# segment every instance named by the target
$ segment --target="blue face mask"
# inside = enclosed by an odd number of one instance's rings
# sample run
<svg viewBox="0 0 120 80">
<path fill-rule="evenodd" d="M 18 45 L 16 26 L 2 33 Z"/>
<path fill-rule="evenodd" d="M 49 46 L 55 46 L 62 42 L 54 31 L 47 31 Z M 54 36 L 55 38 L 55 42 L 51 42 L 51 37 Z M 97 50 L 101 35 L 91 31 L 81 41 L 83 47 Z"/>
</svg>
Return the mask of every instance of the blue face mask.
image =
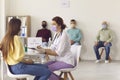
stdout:
<svg viewBox="0 0 120 80">
<path fill-rule="evenodd" d="M 55 25 L 51 27 L 51 30 L 56 32 L 57 31 L 57 27 Z"/>
<path fill-rule="evenodd" d="M 103 29 L 106 29 L 107 27 L 106 23 L 105 25 L 104 23 L 102 26 Z"/>
</svg>

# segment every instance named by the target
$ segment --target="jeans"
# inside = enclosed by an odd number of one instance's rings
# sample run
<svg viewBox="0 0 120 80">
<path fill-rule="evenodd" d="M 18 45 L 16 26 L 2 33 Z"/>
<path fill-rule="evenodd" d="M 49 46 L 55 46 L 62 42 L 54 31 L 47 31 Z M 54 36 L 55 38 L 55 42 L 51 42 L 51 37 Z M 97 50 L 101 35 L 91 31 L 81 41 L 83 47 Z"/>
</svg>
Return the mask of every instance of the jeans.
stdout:
<svg viewBox="0 0 120 80">
<path fill-rule="evenodd" d="M 10 65 L 9 67 L 12 73 L 15 74 L 27 74 L 35 76 L 37 76 L 33 79 L 36 80 L 48 80 L 49 76 L 50 78 L 51 72 L 50 70 L 49 72 L 47 65 L 37 64 L 29 64 L 21 63 L 21 62 L 15 65 Z"/>
<path fill-rule="evenodd" d="M 106 56 L 106 60 L 110 59 L 109 58 L 110 51 L 110 47 L 113 45 L 110 43 L 108 43 L 108 44 L 104 46 L 104 43 L 106 42 L 100 41 L 99 41 L 97 46 L 94 46 L 94 50 L 96 55 L 97 60 L 100 60 L 101 58 L 100 54 L 99 53 L 99 48 L 104 47 L 105 48 Z"/>
</svg>

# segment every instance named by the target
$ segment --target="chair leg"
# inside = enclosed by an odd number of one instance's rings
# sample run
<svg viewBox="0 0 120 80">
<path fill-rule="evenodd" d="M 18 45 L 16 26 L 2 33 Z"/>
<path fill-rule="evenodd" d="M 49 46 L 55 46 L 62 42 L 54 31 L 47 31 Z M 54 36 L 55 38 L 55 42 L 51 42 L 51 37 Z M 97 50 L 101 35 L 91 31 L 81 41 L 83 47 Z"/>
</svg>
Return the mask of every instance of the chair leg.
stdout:
<svg viewBox="0 0 120 80">
<path fill-rule="evenodd" d="M 73 75 L 72 76 L 71 72 L 61 72 L 60 75 L 61 78 L 64 73 L 64 80 L 67 80 L 68 78 L 68 73 L 71 79 L 72 80 L 74 80 Z"/>
<path fill-rule="evenodd" d="M 100 58 L 102 55 L 104 50 L 103 48 L 100 54 Z"/>
<path fill-rule="evenodd" d="M 62 77 L 63 73 L 62 71 L 59 76 Z"/>
<path fill-rule="evenodd" d="M 64 80 L 67 80 L 68 78 L 67 72 L 64 72 Z"/>
<path fill-rule="evenodd" d="M 81 59 L 79 56 L 79 61 L 80 63 Z"/>
<path fill-rule="evenodd" d="M 74 80 L 73 75 L 72 76 L 71 72 L 68 72 L 72 80 Z"/>
<path fill-rule="evenodd" d="M 18 80 L 27 80 L 27 78 L 22 78 L 24 79 L 15 79 Z"/>
<path fill-rule="evenodd" d="M 109 62 L 113 61 L 112 60 L 110 56 L 109 57 Z"/>
<path fill-rule="evenodd" d="M 102 49 L 100 56 L 101 57 L 103 53 L 104 49 Z M 109 57 L 109 62 L 113 61 L 112 60 L 110 56 Z"/>
<path fill-rule="evenodd" d="M 25 80 L 27 80 L 27 78 L 22 79 Z"/>
</svg>

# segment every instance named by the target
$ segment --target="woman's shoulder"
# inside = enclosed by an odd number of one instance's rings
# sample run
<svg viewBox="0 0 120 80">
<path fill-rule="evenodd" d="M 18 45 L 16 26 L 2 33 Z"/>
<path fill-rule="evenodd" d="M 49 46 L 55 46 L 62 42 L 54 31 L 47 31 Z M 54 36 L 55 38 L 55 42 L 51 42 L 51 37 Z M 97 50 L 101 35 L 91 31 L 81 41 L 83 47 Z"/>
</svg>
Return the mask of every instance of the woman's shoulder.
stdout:
<svg viewBox="0 0 120 80">
<path fill-rule="evenodd" d="M 14 40 L 19 40 L 20 38 L 20 36 L 16 35 L 14 36 Z"/>
<path fill-rule="evenodd" d="M 15 35 L 14 38 L 19 38 L 19 36 L 17 35 Z"/>
</svg>

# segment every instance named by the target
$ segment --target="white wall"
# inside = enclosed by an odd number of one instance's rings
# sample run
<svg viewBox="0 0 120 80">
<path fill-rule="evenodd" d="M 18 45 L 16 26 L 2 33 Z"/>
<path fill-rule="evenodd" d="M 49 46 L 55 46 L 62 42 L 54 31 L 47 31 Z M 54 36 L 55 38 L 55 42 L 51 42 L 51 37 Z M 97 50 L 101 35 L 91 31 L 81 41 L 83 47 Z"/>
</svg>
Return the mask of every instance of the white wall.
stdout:
<svg viewBox="0 0 120 80">
<path fill-rule="evenodd" d="M 0 0 L 0 15 L 1 13 L 0 18 L 0 41 L 4 35 L 4 32 L 5 28 L 4 30 L 5 24 L 5 0 Z"/>
<path fill-rule="evenodd" d="M 10 12 L 8 11 L 9 9 L 9 5 L 8 7 L 9 3 L 9 0 L 0 0 L 0 41 L 1 41 L 5 34 L 5 30 L 6 22 L 6 15 L 9 15 L 6 13 Z"/>
<path fill-rule="evenodd" d="M 113 43 L 112 51 L 111 52 L 112 58 L 117 60 L 118 58 L 120 61 L 120 53 L 119 55 L 120 49 L 119 50 L 120 41 L 119 43 L 120 37 L 120 30 L 119 32 L 120 26 L 120 0 L 70 0 L 71 2 L 70 8 L 62 8 L 60 4 L 60 1 L 62 0 L 10 0 L 9 7 L 9 15 L 30 15 L 32 18 L 32 36 L 35 36 L 36 33 L 39 28 L 41 20 L 47 20 L 49 23 L 50 25 L 51 19 L 55 16 L 60 16 L 64 18 L 66 24 L 69 26 L 69 20 L 73 18 L 77 20 L 78 22 L 79 27 L 81 30 L 83 34 L 83 38 L 82 43 L 83 47 L 82 52 L 82 59 L 92 60 L 96 58 L 95 57 L 93 50 L 93 46 L 96 34 L 97 34 L 97 32 L 101 27 L 101 22 L 105 20 L 109 22 L 110 26 L 111 29 L 115 32 L 114 36 L 115 36 Z"/>
</svg>

